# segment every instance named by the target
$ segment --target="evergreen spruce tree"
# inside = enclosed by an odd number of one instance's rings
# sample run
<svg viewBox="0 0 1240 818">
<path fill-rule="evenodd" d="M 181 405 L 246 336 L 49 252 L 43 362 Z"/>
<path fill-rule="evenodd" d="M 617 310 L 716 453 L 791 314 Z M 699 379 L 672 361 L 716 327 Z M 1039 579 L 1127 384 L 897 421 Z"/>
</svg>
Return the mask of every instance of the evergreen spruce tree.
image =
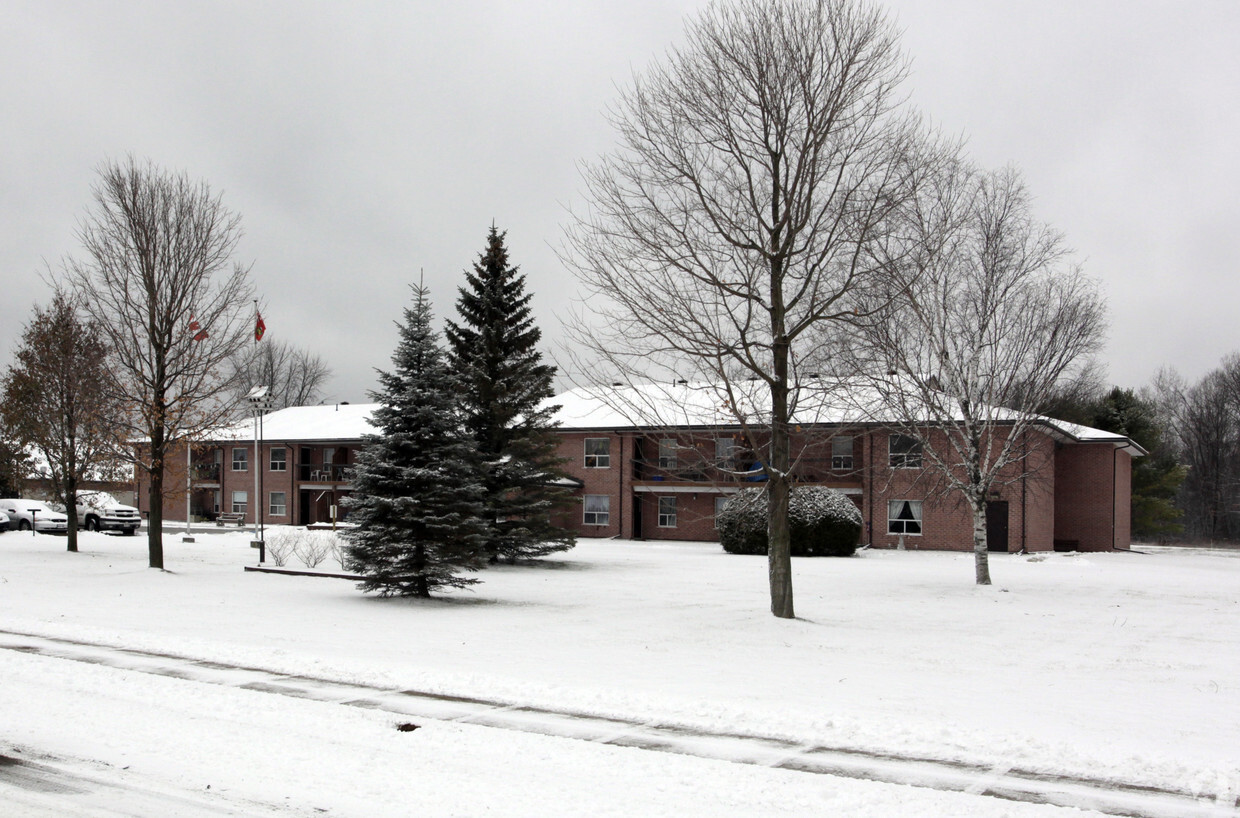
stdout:
<svg viewBox="0 0 1240 818">
<path fill-rule="evenodd" d="M 371 395 L 380 405 L 373 416 L 380 433 L 366 437 L 355 467 L 349 519 L 359 526 L 347 533 L 349 567 L 366 577 L 359 588 L 388 595 L 428 597 L 434 589 L 472 585 L 479 580 L 461 576 L 462 572 L 476 570 L 485 563 L 483 546 L 487 529 L 475 446 L 463 426 L 455 384 L 431 326 L 431 315 L 426 288 L 414 286 L 415 306 L 406 310 L 391 372 L 379 372 L 381 389 Z"/>
<path fill-rule="evenodd" d="M 574 534 L 551 523 L 553 510 L 569 502 L 566 494 L 554 481 L 563 476 L 552 419 L 556 407 L 544 405 L 553 394 L 554 367 L 543 363 L 537 345 L 542 335 L 532 318 L 524 276 L 509 262 L 503 234 L 492 225 L 485 250 L 466 277 L 467 286 L 459 288 L 457 308 L 461 324 L 448 323 L 447 335 L 451 365 L 461 381 L 460 401 L 466 414 L 466 427 L 473 436 L 483 461 L 488 520 L 493 522 L 486 547 L 491 561 L 537 557 L 573 547 Z"/>
</svg>

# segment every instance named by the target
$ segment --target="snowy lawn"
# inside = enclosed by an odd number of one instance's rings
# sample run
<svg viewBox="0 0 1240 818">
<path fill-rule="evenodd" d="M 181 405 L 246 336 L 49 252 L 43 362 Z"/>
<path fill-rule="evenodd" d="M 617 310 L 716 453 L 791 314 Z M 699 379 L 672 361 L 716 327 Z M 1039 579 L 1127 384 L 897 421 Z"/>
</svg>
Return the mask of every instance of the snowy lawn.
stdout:
<svg viewBox="0 0 1240 818">
<path fill-rule="evenodd" d="M 196 545 L 165 536 L 166 573 L 145 568 L 145 539 L 82 534 L 80 554 L 66 554 L 62 537 L 0 534 L 0 628 L 340 680 L 425 690 L 893 753 L 1002 765 L 1210 793 L 1240 785 L 1240 553 L 1148 549 L 1148 554 L 992 555 L 992 588 L 973 586 L 971 554 L 866 551 L 852 559 L 794 559 L 797 621 L 779 621 L 767 614 L 766 558 L 726 555 L 715 544 L 590 541 L 542 564 L 488 569 L 475 589 L 428 601 L 368 598 L 346 580 L 243 573 L 257 559 L 246 532 L 199 534 Z M 431 768 L 438 781 L 421 806 L 432 814 L 470 814 L 469 800 L 452 792 L 489 780 L 481 792 L 492 814 L 537 814 L 533 802 L 557 798 L 549 814 L 952 814 L 1053 814 L 1047 808 L 591 745 L 460 725 L 397 734 L 383 715 L 231 689 L 193 687 L 192 701 L 179 698 L 180 681 L 0 651 L 0 711 L 10 715 L 0 741 L 114 763 L 117 752 L 158 768 L 161 724 L 179 724 L 202 750 L 189 756 L 228 780 L 237 797 L 277 803 L 291 794 L 260 782 L 304 772 L 296 802 L 350 814 L 398 814 L 410 791 L 365 769 L 376 760 Z M 324 736 L 320 756 L 298 749 L 310 734 Z M 186 786 L 197 782 L 195 771 L 178 768 Z"/>
</svg>

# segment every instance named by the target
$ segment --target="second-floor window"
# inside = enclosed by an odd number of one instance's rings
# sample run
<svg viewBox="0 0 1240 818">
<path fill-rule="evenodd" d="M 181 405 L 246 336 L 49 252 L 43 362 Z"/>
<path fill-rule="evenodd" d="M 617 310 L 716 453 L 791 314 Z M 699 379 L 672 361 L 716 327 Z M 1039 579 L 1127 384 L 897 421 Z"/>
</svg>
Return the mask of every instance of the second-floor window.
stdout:
<svg viewBox="0 0 1240 818">
<path fill-rule="evenodd" d="M 610 438 L 585 438 L 585 468 L 610 468 Z"/>
<path fill-rule="evenodd" d="M 729 437 L 727 438 L 716 438 L 715 443 L 715 460 L 717 465 L 721 468 L 732 468 L 735 449 L 735 440 Z"/>
<path fill-rule="evenodd" d="M 244 448 L 232 448 L 232 471 L 247 471 L 248 467 L 248 450 Z"/>
<path fill-rule="evenodd" d="M 282 472 L 286 470 L 287 464 L 287 449 L 283 448 L 273 448 L 270 452 L 270 471 L 277 472 Z"/>
<path fill-rule="evenodd" d="M 668 469 L 673 469 L 677 467 L 677 448 L 676 441 L 671 439 L 661 439 L 658 445 L 658 464 L 659 468 Z"/>
<path fill-rule="evenodd" d="M 831 470 L 846 471 L 853 469 L 853 438 L 849 436 L 837 436 L 832 439 Z"/>
<path fill-rule="evenodd" d="M 889 465 L 893 468 L 920 468 L 922 464 L 922 444 L 917 438 L 905 435 L 893 434 L 889 436 Z"/>
</svg>

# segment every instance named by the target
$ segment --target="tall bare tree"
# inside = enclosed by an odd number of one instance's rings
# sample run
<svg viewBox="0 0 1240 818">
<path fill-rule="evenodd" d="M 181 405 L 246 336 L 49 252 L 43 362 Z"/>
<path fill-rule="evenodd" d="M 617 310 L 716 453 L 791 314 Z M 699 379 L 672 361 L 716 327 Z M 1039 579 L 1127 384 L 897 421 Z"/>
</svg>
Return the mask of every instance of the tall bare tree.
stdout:
<svg viewBox="0 0 1240 818">
<path fill-rule="evenodd" d="M 131 441 L 142 440 L 134 465 L 149 477 L 149 561 L 152 568 L 163 568 L 162 517 L 167 456 L 172 446 L 226 420 L 231 407 L 228 397 L 235 374 L 227 362 L 250 339 L 252 290 L 247 268 L 232 260 L 241 234 L 240 220 L 205 183 L 131 158 L 102 165 L 94 190 L 94 204 L 77 231 L 86 255 L 68 263 L 68 279 L 88 316 L 98 324 L 109 351 L 108 364 L 126 415 L 124 431 Z"/>
<path fill-rule="evenodd" d="M 915 250 L 888 264 L 892 297 L 853 338 L 856 370 L 876 399 L 868 411 L 917 443 L 923 464 L 944 489 L 965 501 L 972 512 L 976 583 L 990 584 L 985 506 L 992 487 L 1023 479 L 1038 468 L 1036 447 L 1028 446 L 1028 431 L 1045 420 L 1036 413 L 1082 370 L 1100 347 L 1105 329 L 1105 308 L 1094 285 L 1073 262 L 1058 233 L 1032 218 L 1027 190 L 1015 170 L 982 173 L 963 163 L 952 163 L 922 187 L 907 213 Z"/>
<path fill-rule="evenodd" d="M 1159 371 L 1148 393 L 1167 432 L 1174 455 L 1187 469 L 1178 501 L 1183 511 L 1186 532 L 1191 538 L 1208 541 L 1234 539 L 1240 535 L 1240 355 L 1232 353 L 1220 365 L 1192 385 L 1174 370 Z"/>
<path fill-rule="evenodd" d="M 111 479 L 118 474 L 121 456 L 116 444 L 119 413 L 105 363 L 107 348 L 98 324 L 81 318 L 71 296 L 58 290 L 47 308 L 36 307 L 24 331 L 15 358 L 3 380 L 0 418 L 20 444 L 33 450 L 44 463 L 54 496 L 65 504 L 68 521 L 67 550 L 77 552 L 76 496 L 79 482 L 86 478 Z"/>
<path fill-rule="evenodd" d="M 240 405 L 252 388 L 262 385 L 268 386 L 272 410 L 312 404 L 320 399 L 324 387 L 331 375 L 331 369 L 320 356 L 286 342 L 265 339 L 240 349 L 229 361 L 235 376 L 234 400 Z"/>
<path fill-rule="evenodd" d="M 622 146 L 584 170 L 590 207 L 569 226 L 564 257 L 583 283 L 585 309 L 570 331 L 581 358 L 567 362 L 580 380 L 595 376 L 606 397 L 606 383 L 663 377 L 705 381 L 719 393 L 713 403 L 735 413 L 768 479 L 769 575 L 773 615 L 794 617 L 787 514 L 793 457 L 790 426 L 800 398 L 798 374 L 812 328 L 822 323 L 853 318 L 851 292 L 868 286 L 877 271 L 866 246 L 881 239 L 919 164 L 917 122 L 899 113 L 903 101 L 897 90 L 907 71 L 895 26 L 880 10 L 860 0 L 740 0 L 712 5 L 687 27 L 687 41 L 624 91 L 611 115 Z M 751 379 L 767 394 L 753 401 Z M 741 406 L 762 406 L 755 414 L 739 414 Z"/>
</svg>

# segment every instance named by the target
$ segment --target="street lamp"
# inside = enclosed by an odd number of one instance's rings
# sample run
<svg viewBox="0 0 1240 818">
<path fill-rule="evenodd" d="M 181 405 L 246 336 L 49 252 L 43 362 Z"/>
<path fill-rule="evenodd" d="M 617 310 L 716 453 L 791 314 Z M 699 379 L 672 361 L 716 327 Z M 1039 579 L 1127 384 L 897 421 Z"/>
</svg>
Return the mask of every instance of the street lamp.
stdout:
<svg viewBox="0 0 1240 818">
<path fill-rule="evenodd" d="M 252 547 L 258 548 L 260 552 L 259 563 L 265 562 L 265 545 L 264 532 L 260 522 L 262 497 L 260 448 L 262 439 L 262 415 L 271 408 L 271 400 L 268 394 L 270 389 L 266 386 L 256 386 L 249 393 L 246 400 L 250 407 L 254 422 L 254 453 L 255 495 L 253 504 L 254 514 L 254 539 L 251 543 Z"/>
</svg>

